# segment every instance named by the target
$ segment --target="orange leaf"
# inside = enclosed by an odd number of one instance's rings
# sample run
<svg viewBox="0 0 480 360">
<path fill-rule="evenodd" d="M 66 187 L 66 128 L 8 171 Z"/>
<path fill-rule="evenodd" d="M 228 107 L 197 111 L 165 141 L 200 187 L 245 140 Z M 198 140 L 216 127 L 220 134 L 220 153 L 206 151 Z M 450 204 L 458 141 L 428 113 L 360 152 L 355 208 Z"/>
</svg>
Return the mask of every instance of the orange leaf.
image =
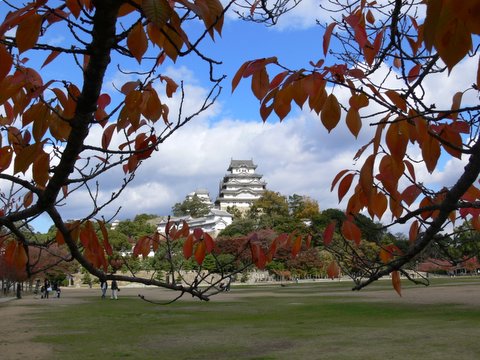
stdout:
<svg viewBox="0 0 480 360">
<path fill-rule="evenodd" d="M 333 128 L 335 128 L 339 121 L 341 116 L 341 109 L 337 99 L 332 93 L 327 98 L 324 104 L 320 117 L 323 124 L 329 133 Z"/>
<path fill-rule="evenodd" d="M 437 162 L 440 156 L 441 151 L 439 141 L 432 137 L 433 136 L 428 136 L 422 144 L 421 143 L 422 156 L 425 162 L 428 171 L 431 173 L 435 170 Z"/>
<path fill-rule="evenodd" d="M 347 126 L 352 134 L 357 138 L 359 133 L 362 126 L 360 115 L 357 109 L 356 109 L 352 107 L 347 111 L 346 122 Z"/>
<path fill-rule="evenodd" d="M 109 239 L 108 232 L 103 221 L 98 220 L 97 222 L 100 228 L 102 235 L 104 248 L 106 252 L 109 256 L 112 256 L 113 254 L 113 250 L 109 242 Z"/>
<path fill-rule="evenodd" d="M 50 163 L 50 159 L 48 153 L 43 152 L 34 160 L 32 168 L 32 172 L 33 178 L 38 187 L 42 188 L 45 187 L 50 177 L 49 175 Z"/>
<path fill-rule="evenodd" d="M 183 245 L 183 252 L 185 259 L 189 259 L 192 256 L 193 252 L 193 234 L 190 234 L 185 241 Z"/>
<path fill-rule="evenodd" d="M 16 42 L 19 53 L 21 53 L 34 47 L 38 39 L 40 34 L 42 21 L 43 17 L 38 14 L 34 13 L 21 21 L 17 28 L 16 35 Z"/>
<path fill-rule="evenodd" d="M 246 77 L 244 75 L 245 71 L 247 68 L 252 62 L 253 61 L 248 61 L 244 63 L 243 63 L 239 69 L 237 71 L 232 80 L 232 94 L 238 85 L 242 77 Z"/>
<path fill-rule="evenodd" d="M 403 296 L 401 294 L 401 284 L 400 275 L 398 271 L 392 271 L 391 276 L 392 274 L 392 284 L 395 290 L 398 294 L 399 296 Z"/>
<path fill-rule="evenodd" d="M 142 58 L 148 47 L 148 41 L 144 30 L 141 22 L 137 22 L 131 30 L 127 37 L 127 46 L 134 58 L 140 63 L 141 63 Z"/>
<path fill-rule="evenodd" d="M 341 202 L 341 201 L 348 191 L 349 190 L 352 183 L 352 181 L 355 175 L 354 173 L 350 173 L 343 178 L 339 185 L 338 190 L 338 194 L 339 202 Z"/>
<path fill-rule="evenodd" d="M 325 229 L 323 235 L 323 242 L 325 246 L 326 246 L 330 245 L 333 239 L 333 235 L 336 227 L 336 220 L 332 220 L 329 224 Z"/>
<path fill-rule="evenodd" d="M 359 245 L 361 241 L 361 231 L 354 222 L 348 219 L 343 222 L 341 229 L 341 231 L 343 235 L 347 240 L 353 241 L 356 243 L 355 244 Z"/>
<path fill-rule="evenodd" d="M 418 236 L 419 224 L 417 220 L 415 220 L 411 225 L 409 231 L 409 242 L 410 244 L 414 244 Z"/>
<path fill-rule="evenodd" d="M 295 258 L 299 252 L 301 248 L 302 239 L 301 236 L 297 236 L 292 245 L 291 253 L 293 258 Z"/>
<path fill-rule="evenodd" d="M 196 262 L 200 265 L 202 264 L 204 259 L 206 255 L 206 245 L 204 241 L 199 241 L 196 246 L 194 256 L 196 260 Z"/>
<path fill-rule="evenodd" d="M 373 192 L 373 169 L 376 157 L 375 154 L 371 154 L 365 161 L 360 171 L 359 183 L 362 190 L 365 195 L 370 200 L 371 196 Z"/>
<path fill-rule="evenodd" d="M 409 139 L 407 133 L 405 133 L 405 126 L 399 122 L 395 122 L 390 125 L 385 136 L 385 140 L 393 158 L 398 162 L 402 161 L 405 155 Z"/>
<path fill-rule="evenodd" d="M 264 98 L 268 91 L 269 87 L 269 76 L 264 66 L 257 71 L 253 73 L 252 77 L 251 88 L 254 95 L 260 100 Z"/>
<path fill-rule="evenodd" d="M 44 62 L 41 67 L 43 68 L 44 67 L 56 58 L 61 52 L 54 50 L 48 55 L 48 56 Z"/>
<path fill-rule="evenodd" d="M 323 41 L 323 51 L 325 56 L 327 55 L 328 47 L 329 49 L 330 40 L 333 30 L 336 25 L 336 24 L 334 21 L 333 23 L 329 24 L 326 29 L 324 34 Z"/>
<path fill-rule="evenodd" d="M 116 128 L 116 124 L 111 124 L 105 129 L 102 135 L 102 147 L 104 150 L 108 149 L 109 145 L 110 145 L 111 139 Z"/>
<path fill-rule="evenodd" d="M 339 278 L 340 274 L 340 269 L 338 265 L 335 261 L 332 261 L 329 265 L 327 269 L 327 274 L 330 279 Z"/>
<path fill-rule="evenodd" d="M 27 208 L 32 204 L 33 200 L 33 193 L 30 191 L 24 196 L 23 203 L 24 208 Z"/>
<path fill-rule="evenodd" d="M 385 93 L 396 107 L 400 109 L 405 112 L 407 111 L 407 105 L 405 99 L 400 96 L 396 91 L 392 90 L 387 90 Z"/>
<path fill-rule="evenodd" d="M 342 170 L 337 174 L 332 182 L 332 183 L 330 191 L 332 191 L 334 188 L 336 184 L 344 175 L 346 173 L 350 170 L 346 169 L 343 169 L 345 170 Z"/>
<path fill-rule="evenodd" d="M 311 234 L 308 234 L 306 240 L 306 248 L 309 249 L 311 245 L 311 242 L 312 238 Z"/>
</svg>

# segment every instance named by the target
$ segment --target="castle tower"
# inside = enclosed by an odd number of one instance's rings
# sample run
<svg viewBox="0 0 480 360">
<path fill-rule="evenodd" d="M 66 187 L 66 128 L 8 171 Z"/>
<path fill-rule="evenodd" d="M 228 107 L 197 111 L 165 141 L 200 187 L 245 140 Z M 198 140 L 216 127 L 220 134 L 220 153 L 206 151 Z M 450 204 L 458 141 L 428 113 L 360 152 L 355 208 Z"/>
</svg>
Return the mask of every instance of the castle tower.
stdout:
<svg viewBox="0 0 480 360">
<path fill-rule="evenodd" d="M 229 207 L 237 207 L 241 212 L 248 210 L 255 200 L 261 197 L 266 189 L 266 182 L 262 181 L 262 175 L 256 173 L 255 170 L 257 166 L 253 163 L 253 160 L 232 160 L 227 170 L 229 173 L 225 174 L 219 186 L 219 194 L 215 202 L 216 207 L 222 210 L 225 210 Z"/>
</svg>

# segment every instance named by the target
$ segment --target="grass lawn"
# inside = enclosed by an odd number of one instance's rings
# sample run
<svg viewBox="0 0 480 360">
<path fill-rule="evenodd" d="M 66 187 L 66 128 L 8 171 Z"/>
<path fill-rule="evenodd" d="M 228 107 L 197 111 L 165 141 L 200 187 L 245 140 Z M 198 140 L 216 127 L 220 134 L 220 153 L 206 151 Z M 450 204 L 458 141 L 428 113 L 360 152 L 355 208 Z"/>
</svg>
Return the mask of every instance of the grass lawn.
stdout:
<svg viewBox="0 0 480 360">
<path fill-rule="evenodd" d="M 183 300 L 167 306 L 153 305 L 132 297 L 122 297 L 118 302 L 90 297 L 85 303 L 68 306 L 54 306 L 34 315 L 33 322 L 43 334 L 34 340 L 50 344 L 55 348 L 51 359 L 287 359 L 456 359 L 480 359 L 480 307 L 441 304 L 431 305 L 410 305 L 385 300 L 365 299 L 340 294 L 333 296 L 314 296 L 326 291 L 346 290 L 348 285 L 336 284 L 310 284 L 286 287 L 232 289 L 232 300 L 204 302 Z M 383 289 L 383 284 L 368 289 L 373 292 Z M 250 296 L 235 297 L 239 293 Z"/>
</svg>

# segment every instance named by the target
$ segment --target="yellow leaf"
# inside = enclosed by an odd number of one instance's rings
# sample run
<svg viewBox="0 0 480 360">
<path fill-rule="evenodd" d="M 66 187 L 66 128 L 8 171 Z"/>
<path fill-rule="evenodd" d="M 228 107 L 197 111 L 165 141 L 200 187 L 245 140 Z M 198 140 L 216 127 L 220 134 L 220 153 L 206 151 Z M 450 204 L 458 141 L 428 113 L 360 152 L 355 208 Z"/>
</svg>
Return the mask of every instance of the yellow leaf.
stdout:
<svg viewBox="0 0 480 360">
<path fill-rule="evenodd" d="M 341 116 L 341 109 L 338 101 L 334 94 L 330 94 L 327 98 L 324 105 L 320 115 L 322 123 L 329 132 L 334 128 L 335 128 L 339 121 Z"/>
</svg>

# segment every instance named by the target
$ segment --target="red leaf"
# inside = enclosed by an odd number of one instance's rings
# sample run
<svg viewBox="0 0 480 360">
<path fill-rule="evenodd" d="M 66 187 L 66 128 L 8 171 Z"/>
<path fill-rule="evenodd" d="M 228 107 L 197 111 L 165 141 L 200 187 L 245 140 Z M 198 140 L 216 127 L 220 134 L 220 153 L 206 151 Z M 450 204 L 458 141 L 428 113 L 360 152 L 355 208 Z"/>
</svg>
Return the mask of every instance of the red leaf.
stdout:
<svg viewBox="0 0 480 360">
<path fill-rule="evenodd" d="M 407 187 L 402 193 L 402 198 L 408 206 L 412 205 L 412 204 L 421 193 L 421 189 L 418 185 L 414 184 Z"/>
<path fill-rule="evenodd" d="M 13 59 L 9 52 L 8 52 L 3 44 L 0 44 L 0 82 L 6 77 L 9 72 L 11 68 L 13 63 Z"/>
<path fill-rule="evenodd" d="M 333 235 L 336 227 L 336 220 L 334 220 L 329 223 L 329 224 L 325 229 L 323 235 L 323 242 L 326 246 L 330 245 L 333 239 Z"/>
<path fill-rule="evenodd" d="M 203 235 L 207 253 L 211 253 L 215 246 L 214 240 L 213 239 L 209 234 L 205 232 L 204 235 Z"/>
<path fill-rule="evenodd" d="M 329 265 L 327 269 L 327 272 L 328 276 L 330 279 L 339 278 L 340 274 L 340 269 L 338 265 L 335 261 L 332 261 Z"/>
<path fill-rule="evenodd" d="M 202 229 L 201 228 L 197 228 L 193 230 L 193 234 L 195 239 L 198 241 L 202 238 L 202 236 L 204 233 Z"/>
<path fill-rule="evenodd" d="M 189 259 L 192 256 L 193 252 L 193 234 L 190 234 L 185 241 L 183 245 L 183 252 L 185 259 Z"/>
</svg>

